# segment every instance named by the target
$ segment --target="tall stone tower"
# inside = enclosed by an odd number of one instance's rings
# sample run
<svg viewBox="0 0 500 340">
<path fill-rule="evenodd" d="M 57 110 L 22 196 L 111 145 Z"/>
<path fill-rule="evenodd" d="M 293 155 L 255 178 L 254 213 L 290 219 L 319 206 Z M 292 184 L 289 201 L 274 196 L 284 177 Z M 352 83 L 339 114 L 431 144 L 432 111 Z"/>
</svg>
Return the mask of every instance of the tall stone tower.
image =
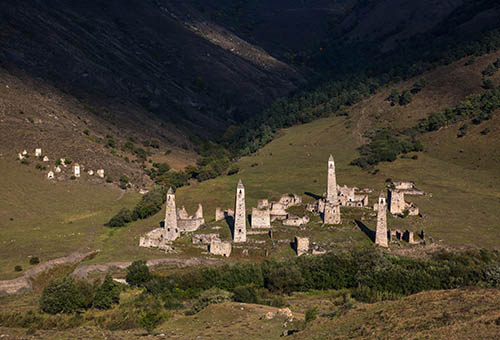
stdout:
<svg viewBox="0 0 500 340">
<path fill-rule="evenodd" d="M 328 202 L 337 204 L 338 202 L 337 186 L 335 168 L 335 164 L 334 159 L 332 155 L 330 155 L 328 162 L 328 168 L 327 189 L 327 194 L 326 201 Z"/>
<path fill-rule="evenodd" d="M 379 197 L 378 206 L 377 220 L 376 233 L 375 242 L 376 244 L 384 247 L 388 247 L 387 224 L 387 202 L 382 192 Z"/>
<path fill-rule="evenodd" d="M 175 199 L 175 195 L 173 189 L 170 187 L 167 193 L 166 206 L 166 211 L 164 227 L 164 238 L 168 241 L 172 241 L 178 238 L 180 234 L 179 229 L 177 223 L 177 215 Z"/>
<path fill-rule="evenodd" d="M 328 161 L 328 170 L 327 187 L 326 198 L 324 202 L 323 209 L 323 224 L 340 224 L 341 222 L 339 201 L 338 196 L 337 187 L 334 158 L 331 154 Z"/>
<path fill-rule="evenodd" d="M 245 189 L 241 180 L 241 178 L 237 186 L 235 203 L 234 224 L 234 237 L 233 241 L 237 243 L 246 242 L 246 218 L 245 195 Z"/>
</svg>

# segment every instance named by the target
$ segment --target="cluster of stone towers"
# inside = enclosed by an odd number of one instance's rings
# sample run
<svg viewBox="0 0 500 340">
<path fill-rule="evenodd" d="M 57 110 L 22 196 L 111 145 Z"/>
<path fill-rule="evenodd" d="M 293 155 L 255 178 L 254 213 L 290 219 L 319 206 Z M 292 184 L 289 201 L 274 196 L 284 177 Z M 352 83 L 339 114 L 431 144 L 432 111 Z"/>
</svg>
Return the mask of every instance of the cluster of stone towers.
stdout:
<svg viewBox="0 0 500 340">
<path fill-rule="evenodd" d="M 324 203 L 323 214 L 323 224 L 341 224 L 340 207 L 338 197 L 337 187 L 334 158 L 331 154 L 328 161 L 328 172 L 327 185 L 326 198 Z"/>
</svg>

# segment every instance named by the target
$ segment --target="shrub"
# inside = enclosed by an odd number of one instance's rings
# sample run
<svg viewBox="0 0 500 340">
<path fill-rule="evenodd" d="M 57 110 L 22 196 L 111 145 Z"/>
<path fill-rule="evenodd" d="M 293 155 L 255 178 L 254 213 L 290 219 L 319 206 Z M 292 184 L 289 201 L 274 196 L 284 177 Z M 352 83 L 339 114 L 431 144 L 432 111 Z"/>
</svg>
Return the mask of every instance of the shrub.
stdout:
<svg viewBox="0 0 500 340">
<path fill-rule="evenodd" d="M 21 265 L 16 265 L 14 268 L 15 271 L 17 272 L 21 272 L 23 270 Z"/>
<path fill-rule="evenodd" d="M 317 307 L 312 307 L 308 309 L 307 308 L 305 315 L 305 319 L 304 328 L 306 328 L 308 324 L 316 319 L 319 312 Z"/>
<path fill-rule="evenodd" d="M 116 215 L 112 217 L 108 223 L 105 225 L 113 228 L 123 227 L 124 226 L 128 223 L 132 221 L 132 213 L 130 210 L 126 208 L 122 208 Z"/>
<path fill-rule="evenodd" d="M 123 174 L 124 175 L 121 175 L 119 180 L 120 184 L 120 188 L 125 190 L 126 189 L 129 182 L 129 177 L 127 175 Z"/>
<path fill-rule="evenodd" d="M 484 128 L 480 133 L 483 135 L 487 135 L 490 131 L 490 129 L 488 128 Z"/>
<path fill-rule="evenodd" d="M 88 136 L 90 132 L 89 129 L 85 129 L 84 128 L 83 133 Z"/>
<path fill-rule="evenodd" d="M 109 175 L 107 175 L 106 178 L 106 183 L 112 183 L 113 181 L 112 177 Z"/>
<path fill-rule="evenodd" d="M 29 261 L 30 265 L 35 265 L 40 263 L 40 261 L 38 257 L 31 257 Z"/>
<path fill-rule="evenodd" d="M 83 306 L 82 297 L 77 289 L 74 281 L 70 278 L 67 277 L 63 279 L 58 279 L 51 282 L 44 288 L 40 300 L 40 308 L 43 312 L 51 314 L 64 313 L 72 313 L 80 310 Z"/>
<path fill-rule="evenodd" d="M 142 260 L 135 261 L 127 268 L 126 281 L 129 285 L 134 286 L 142 286 L 152 278 L 152 276 L 146 264 L 146 261 Z"/>
<path fill-rule="evenodd" d="M 147 308 L 149 309 L 142 310 L 139 315 L 138 322 L 140 326 L 148 332 L 148 334 L 152 334 L 155 328 L 161 324 L 166 318 L 166 314 L 162 313 L 159 308 Z"/>
<path fill-rule="evenodd" d="M 120 289 L 118 285 L 114 282 L 110 274 L 107 274 L 103 282 L 96 292 L 94 299 L 93 306 L 98 309 L 110 309 L 114 304 L 118 304 L 120 300 Z"/>
<path fill-rule="evenodd" d="M 233 294 L 227 291 L 223 290 L 219 288 L 212 288 L 202 292 L 198 300 L 190 312 L 193 314 L 197 313 L 205 308 L 211 304 L 216 304 L 231 301 L 233 296 Z"/>
<path fill-rule="evenodd" d="M 258 295 L 258 293 L 254 286 L 254 285 L 249 284 L 251 285 L 240 286 L 236 287 L 233 291 L 234 296 L 233 297 L 234 301 L 239 302 L 249 303 L 253 303 L 255 304 L 260 303 L 260 299 Z"/>
<path fill-rule="evenodd" d="M 66 165 L 70 165 L 73 161 L 71 157 L 66 157 L 68 158 L 65 158 L 64 162 Z"/>
</svg>

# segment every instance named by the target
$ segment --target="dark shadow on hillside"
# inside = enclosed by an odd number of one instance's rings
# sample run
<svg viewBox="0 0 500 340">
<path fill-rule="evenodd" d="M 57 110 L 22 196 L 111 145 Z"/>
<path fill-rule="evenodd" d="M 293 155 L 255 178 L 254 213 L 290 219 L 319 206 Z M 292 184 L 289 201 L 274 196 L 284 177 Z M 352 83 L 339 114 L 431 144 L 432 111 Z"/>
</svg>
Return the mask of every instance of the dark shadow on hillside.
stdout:
<svg viewBox="0 0 500 340">
<path fill-rule="evenodd" d="M 369 237 L 372 242 L 376 242 L 375 241 L 376 232 L 368 228 L 365 224 L 358 220 L 355 220 L 355 222 L 362 232 L 363 232 Z"/>
<path fill-rule="evenodd" d="M 323 197 L 324 196 L 317 195 L 313 193 L 308 192 L 304 192 L 304 194 L 313 198 L 316 200 L 322 199 Z"/>
<path fill-rule="evenodd" d="M 162 221 L 159 223 L 160 227 L 161 228 L 165 228 L 165 221 Z"/>
<path fill-rule="evenodd" d="M 226 213 L 225 214 L 225 220 L 229 227 L 231 232 L 232 239 L 234 239 L 234 217 Z"/>
</svg>

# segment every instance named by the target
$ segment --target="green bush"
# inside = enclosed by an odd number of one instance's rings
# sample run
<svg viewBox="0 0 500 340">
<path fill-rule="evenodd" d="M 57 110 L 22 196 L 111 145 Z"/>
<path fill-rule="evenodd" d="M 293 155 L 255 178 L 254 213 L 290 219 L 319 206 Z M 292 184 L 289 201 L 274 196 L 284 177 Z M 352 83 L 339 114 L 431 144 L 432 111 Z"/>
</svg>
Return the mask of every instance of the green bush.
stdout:
<svg viewBox="0 0 500 340">
<path fill-rule="evenodd" d="M 21 272 L 23 270 L 21 265 L 17 265 L 14 267 L 14 271 L 19 272 Z"/>
<path fill-rule="evenodd" d="M 128 223 L 132 221 L 132 213 L 129 209 L 125 208 L 123 208 L 105 224 L 105 225 L 113 228 L 117 228 L 125 226 Z"/>
<path fill-rule="evenodd" d="M 135 261 L 127 268 L 126 281 L 130 286 L 142 286 L 152 278 L 152 276 L 146 264 L 146 261 L 142 260 Z"/>
<path fill-rule="evenodd" d="M 74 280 L 67 277 L 63 279 L 58 279 L 51 282 L 44 288 L 40 300 L 40 308 L 43 312 L 51 314 L 64 313 L 73 313 L 84 308 L 84 303 L 81 294 L 77 289 Z"/>
<path fill-rule="evenodd" d="M 201 294 L 198 300 L 191 310 L 189 314 L 193 314 L 197 313 L 207 307 L 208 305 L 221 303 L 228 302 L 232 300 L 233 294 L 230 292 L 217 288 L 211 288 L 201 293 Z"/>
<path fill-rule="evenodd" d="M 98 309 L 110 309 L 114 304 L 118 304 L 120 301 L 120 288 L 113 280 L 110 274 L 107 274 L 103 282 L 96 292 L 94 297 L 93 306 Z"/>
<path fill-rule="evenodd" d="M 40 263 L 40 262 L 39 258 L 35 256 L 36 257 L 31 257 L 29 261 L 30 265 L 35 265 Z"/>
</svg>

